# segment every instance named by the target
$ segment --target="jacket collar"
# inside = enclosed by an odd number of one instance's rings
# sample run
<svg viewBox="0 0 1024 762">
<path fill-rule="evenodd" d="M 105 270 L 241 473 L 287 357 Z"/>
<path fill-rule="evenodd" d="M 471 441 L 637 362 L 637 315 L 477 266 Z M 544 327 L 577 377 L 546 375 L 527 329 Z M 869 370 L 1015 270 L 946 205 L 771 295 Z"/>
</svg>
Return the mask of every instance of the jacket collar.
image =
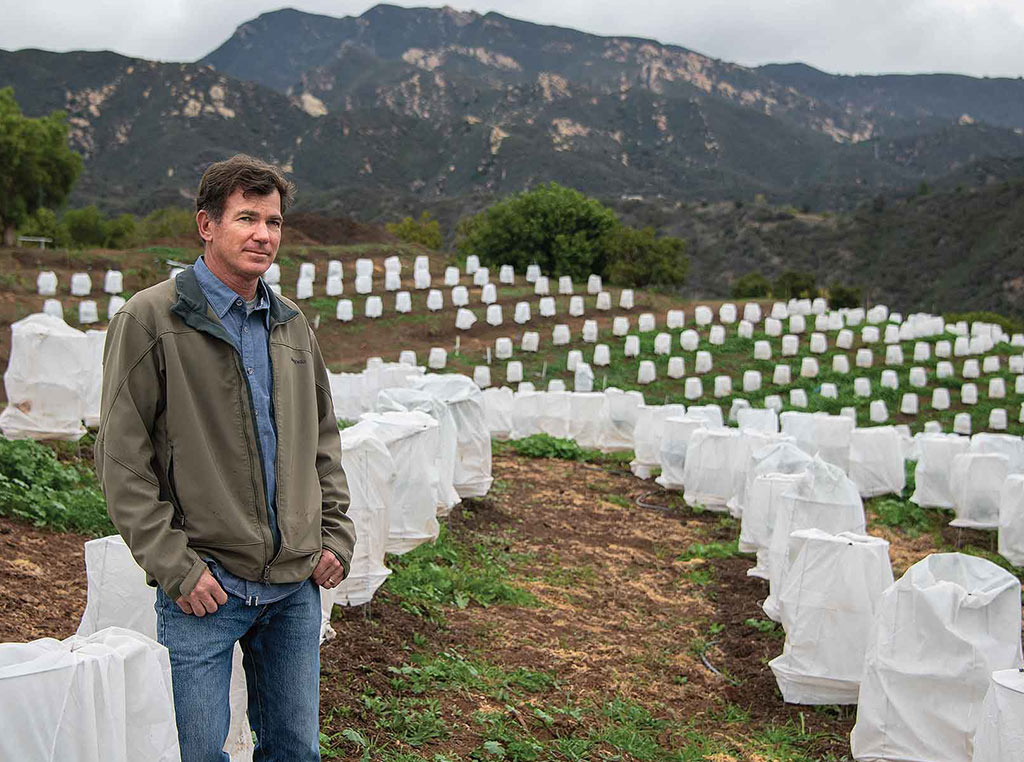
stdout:
<svg viewBox="0 0 1024 762">
<path fill-rule="evenodd" d="M 232 343 L 226 331 L 220 323 L 211 316 L 215 316 L 197 279 L 193 266 L 189 266 L 176 276 L 175 281 L 178 299 L 169 310 L 183 319 L 186 324 L 198 330 L 202 330 Z M 267 288 L 265 293 L 269 301 L 269 321 L 271 330 L 278 324 L 284 323 L 296 317 L 299 313 L 285 304 L 272 289 Z"/>
</svg>

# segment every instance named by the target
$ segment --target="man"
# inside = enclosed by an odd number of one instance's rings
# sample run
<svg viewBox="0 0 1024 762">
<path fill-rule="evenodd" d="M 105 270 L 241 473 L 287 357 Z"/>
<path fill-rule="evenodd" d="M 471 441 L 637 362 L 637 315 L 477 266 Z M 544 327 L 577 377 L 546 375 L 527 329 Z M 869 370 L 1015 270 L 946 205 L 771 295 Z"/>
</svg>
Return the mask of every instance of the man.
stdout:
<svg viewBox="0 0 1024 762">
<path fill-rule="evenodd" d="M 340 466 L 340 440 L 325 365 L 309 324 L 293 303 L 273 293 L 260 278 L 275 260 L 293 187 L 275 167 L 243 154 L 209 166 L 198 187 L 196 219 L 204 255 L 174 279 L 137 293 L 110 322 L 105 348 L 101 422 L 94 452 L 111 518 L 157 592 L 158 638 L 169 650 L 182 762 L 228 760 L 221 750 L 229 730 L 229 688 L 233 645 L 241 643 L 247 680 L 249 721 L 257 737 L 255 760 L 318 761 L 320 595 L 317 585 L 332 589 L 347 575 L 354 539 L 345 478 Z"/>
</svg>

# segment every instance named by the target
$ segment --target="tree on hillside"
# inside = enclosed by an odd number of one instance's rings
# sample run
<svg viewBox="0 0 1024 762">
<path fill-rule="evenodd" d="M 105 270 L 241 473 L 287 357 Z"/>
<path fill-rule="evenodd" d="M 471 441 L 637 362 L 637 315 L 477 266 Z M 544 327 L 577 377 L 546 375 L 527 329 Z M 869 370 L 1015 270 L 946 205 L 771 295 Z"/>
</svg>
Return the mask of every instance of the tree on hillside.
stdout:
<svg viewBox="0 0 1024 762">
<path fill-rule="evenodd" d="M 653 228 L 649 227 L 638 229 L 618 225 L 603 237 L 603 256 L 607 264 L 603 275 L 612 283 L 626 287 L 675 286 L 684 282 L 689 262 L 685 255 L 686 241 L 672 237 L 657 237 Z"/>
<path fill-rule="evenodd" d="M 23 115 L 11 87 L 0 89 L 0 227 L 3 231 L 3 243 L 7 246 L 14 246 L 16 227 L 41 207 L 57 207 L 63 204 L 82 168 L 81 157 L 70 149 L 67 142 L 66 115 L 56 110 L 46 117 L 30 118 Z"/>
<path fill-rule="evenodd" d="M 433 250 L 440 249 L 443 241 L 439 222 L 430 215 L 427 211 L 423 211 L 417 220 L 408 215 L 399 222 L 386 224 L 386 229 L 404 242 L 419 244 Z"/>
<path fill-rule="evenodd" d="M 772 287 L 772 295 L 777 298 L 785 299 L 796 298 L 814 298 L 818 296 L 815 277 L 812 273 L 792 270 L 787 270 L 776 278 Z"/>
<path fill-rule="evenodd" d="M 503 200 L 481 212 L 460 222 L 456 246 L 462 256 L 476 254 L 485 265 L 512 264 L 518 272 L 523 272 L 529 264 L 537 263 L 544 272 L 554 275 L 569 275 L 577 279 L 586 278 L 589 274 L 604 272 L 607 262 L 603 238 L 620 224 L 611 209 L 577 191 L 552 182 Z"/>
</svg>

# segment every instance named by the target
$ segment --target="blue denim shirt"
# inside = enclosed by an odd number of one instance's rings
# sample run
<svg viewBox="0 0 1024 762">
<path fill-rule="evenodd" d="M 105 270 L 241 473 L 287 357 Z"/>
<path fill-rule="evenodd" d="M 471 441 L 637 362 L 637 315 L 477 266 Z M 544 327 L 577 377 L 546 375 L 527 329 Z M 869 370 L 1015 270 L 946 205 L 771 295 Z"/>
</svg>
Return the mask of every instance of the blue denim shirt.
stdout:
<svg viewBox="0 0 1024 762">
<path fill-rule="evenodd" d="M 262 279 L 258 282 L 255 307 L 248 313 L 244 299 L 213 274 L 200 256 L 194 266 L 195 275 L 210 305 L 233 340 L 240 355 L 244 371 L 247 375 L 256 417 L 256 427 L 262 455 L 262 466 L 265 477 L 269 524 L 273 537 L 275 554 L 281 545 L 276 513 L 276 466 L 277 434 L 273 414 L 273 383 L 269 352 L 269 297 Z M 211 560 L 207 559 L 212 572 L 225 591 L 241 598 L 251 605 L 270 603 L 285 597 L 299 588 L 303 583 L 268 584 L 248 581 L 235 576 Z"/>
</svg>

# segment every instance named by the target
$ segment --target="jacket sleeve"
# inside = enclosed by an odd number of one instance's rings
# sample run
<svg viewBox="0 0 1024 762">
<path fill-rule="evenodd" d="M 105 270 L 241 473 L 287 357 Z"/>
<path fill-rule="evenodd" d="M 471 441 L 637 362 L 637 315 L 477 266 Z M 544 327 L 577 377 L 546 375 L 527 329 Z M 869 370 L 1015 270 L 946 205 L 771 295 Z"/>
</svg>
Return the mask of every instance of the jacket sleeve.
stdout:
<svg viewBox="0 0 1024 762">
<path fill-rule="evenodd" d="M 158 460 L 153 439 L 156 421 L 164 406 L 158 340 L 132 313 L 122 310 L 110 321 L 104 349 L 100 426 L 94 449 L 96 468 L 107 503 L 108 514 L 138 563 L 172 600 L 191 592 L 207 565 L 188 547 L 186 534 L 172 525 L 175 510 L 172 503 L 162 498 L 157 474 Z"/>
<path fill-rule="evenodd" d="M 341 466 L 341 444 L 338 423 L 334 410 L 327 370 L 315 337 L 310 329 L 311 343 L 315 367 L 316 398 L 318 410 L 319 434 L 316 464 L 322 495 L 322 510 L 321 527 L 323 548 L 331 550 L 343 565 L 345 576 L 349 574 L 353 550 L 356 538 L 354 524 L 347 514 L 350 500 L 346 476 Z"/>
</svg>

